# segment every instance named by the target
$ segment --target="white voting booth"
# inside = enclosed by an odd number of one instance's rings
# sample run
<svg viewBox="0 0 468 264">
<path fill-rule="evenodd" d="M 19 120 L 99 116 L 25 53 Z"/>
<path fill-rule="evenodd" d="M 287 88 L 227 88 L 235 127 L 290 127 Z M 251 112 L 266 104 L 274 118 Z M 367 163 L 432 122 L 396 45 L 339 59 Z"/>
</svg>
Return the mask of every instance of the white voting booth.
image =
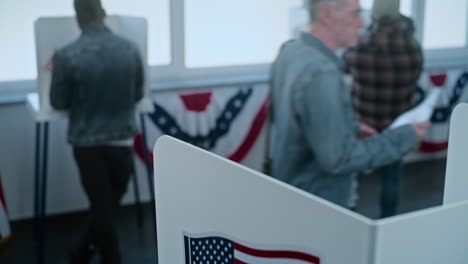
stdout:
<svg viewBox="0 0 468 264">
<path fill-rule="evenodd" d="M 47 18 L 41 18 L 36 21 L 34 26 L 35 28 L 36 50 L 38 75 L 38 94 L 32 94 L 28 96 L 29 105 L 33 111 L 37 111 L 37 119 L 42 120 L 49 120 L 58 118 L 66 114 L 54 110 L 50 105 L 49 98 L 51 80 L 53 67 L 52 63 L 52 59 L 54 52 L 75 40 L 80 36 L 81 32 L 77 24 L 75 17 L 49 17 Z M 137 17 L 121 16 L 108 16 L 104 22 L 113 32 L 134 42 L 139 49 L 142 59 L 144 65 L 147 66 L 147 24 L 146 19 Z M 150 100 L 146 96 L 139 104 L 137 109 L 141 112 L 152 112 L 152 106 Z"/>
<path fill-rule="evenodd" d="M 447 263 L 454 264 L 468 263 L 468 180 L 463 171 L 466 167 L 463 154 L 468 148 L 468 140 L 463 136 L 468 130 L 468 105 L 461 105 L 455 110 L 452 121 L 446 192 L 444 205 L 424 210 L 375 221 L 340 207 L 262 174 L 169 137 L 160 138 L 154 148 L 156 200 L 159 263 L 185 264 L 244 263 L 260 264 L 271 263 L 372 264 L 416 263 L 433 264 Z"/>
<path fill-rule="evenodd" d="M 451 177 L 447 177 L 445 182 L 444 203 L 446 204 L 464 200 L 468 200 L 468 160 L 467 156 L 468 148 L 468 104 L 461 104 L 453 111 L 449 136 L 450 139 L 449 144 L 446 175 Z"/>
</svg>

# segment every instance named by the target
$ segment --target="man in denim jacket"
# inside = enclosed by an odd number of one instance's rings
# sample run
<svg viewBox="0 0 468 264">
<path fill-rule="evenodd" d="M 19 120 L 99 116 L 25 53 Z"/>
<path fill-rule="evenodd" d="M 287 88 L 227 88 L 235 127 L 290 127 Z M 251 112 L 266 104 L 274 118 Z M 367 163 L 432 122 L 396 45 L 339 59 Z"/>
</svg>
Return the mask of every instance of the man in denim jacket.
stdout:
<svg viewBox="0 0 468 264">
<path fill-rule="evenodd" d="M 420 123 L 403 126 L 393 130 L 386 130 L 377 135 L 374 129 L 357 123 L 353 120 L 353 112 L 349 92 L 346 88 L 343 81 L 342 64 L 335 54 L 337 50 L 356 44 L 358 33 L 363 24 L 358 0 L 309 0 L 308 5 L 311 22 L 311 27 L 308 32 L 303 32 L 299 38 L 285 43 L 274 63 L 271 72 L 273 129 L 274 139 L 272 145 L 273 157 L 272 176 L 278 179 L 333 202 L 344 207 L 350 207 L 354 178 L 358 173 L 397 161 L 405 154 L 417 146 L 419 138 L 423 136 L 428 123 Z M 369 136 L 363 140 L 357 140 L 358 136 Z"/>
<path fill-rule="evenodd" d="M 131 164 L 131 141 L 136 131 L 135 112 L 135 103 L 142 98 L 143 77 L 143 66 L 138 50 L 133 43 L 112 33 L 103 23 L 105 13 L 99 0 L 75 0 L 74 4 L 82 34 L 77 40 L 56 52 L 53 58 L 53 73 L 50 98 L 53 108 L 69 111 L 68 141 L 73 145 L 74 156 L 80 171 L 81 182 L 90 202 L 91 221 L 89 227 L 77 247 L 70 251 L 71 263 L 89 263 L 95 247 L 100 252 L 102 263 L 117 264 L 121 262 L 117 236 L 113 223 L 113 217 L 121 199 L 127 188 Z"/>
</svg>

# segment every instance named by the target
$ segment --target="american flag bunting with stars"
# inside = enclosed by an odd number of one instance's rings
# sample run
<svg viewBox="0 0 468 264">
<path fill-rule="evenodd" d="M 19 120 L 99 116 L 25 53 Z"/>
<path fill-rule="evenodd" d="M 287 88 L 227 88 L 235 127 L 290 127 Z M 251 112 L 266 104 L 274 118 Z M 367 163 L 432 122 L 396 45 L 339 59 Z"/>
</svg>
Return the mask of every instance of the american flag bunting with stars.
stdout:
<svg viewBox="0 0 468 264">
<path fill-rule="evenodd" d="M 148 145 L 146 149 L 150 149 L 161 135 L 170 135 L 181 140 L 207 150 L 236 162 L 242 163 L 254 148 L 267 122 L 269 99 L 269 91 L 266 84 L 233 86 L 231 87 L 221 87 L 203 90 L 183 91 L 166 91 L 155 93 L 153 98 L 154 112 L 148 114 L 147 139 Z M 144 154 L 142 135 L 136 135 L 134 147 L 136 152 L 141 158 Z"/>
<path fill-rule="evenodd" d="M 432 89 L 440 89 L 441 92 L 431 118 L 432 125 L 428 130 L 424 139 L 419 146 L 418 153 L 423 155 L 443 153 L 447 151 L 448 145 L 449 123 L 452 111 L 458 103 L 468 102 L 468 93 L 465 91 L 468 86 L 468 71 L 460 70 L 451 70 L 449 71 L 436 73 L 432 72 L 426 72 L 421 75 L 418 85 L 417 98 L 418 103 L 422 102 Z"/>
</svg>

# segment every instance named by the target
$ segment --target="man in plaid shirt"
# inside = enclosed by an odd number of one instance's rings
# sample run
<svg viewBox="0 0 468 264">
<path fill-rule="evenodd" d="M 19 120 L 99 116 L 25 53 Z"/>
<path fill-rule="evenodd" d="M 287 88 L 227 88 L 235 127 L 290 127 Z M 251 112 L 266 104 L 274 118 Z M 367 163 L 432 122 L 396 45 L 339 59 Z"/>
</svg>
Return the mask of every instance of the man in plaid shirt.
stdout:
<svg viewBox="0 0 468 264">
<path fill-rule="evenodd" d="M 410 109 L 413 105 L 417 82 L 423 68 L 423 54 L 420 46 L 413 36 L 414 32 L 414 26 L 411 19 L 400 14 L 398 0 L 375 0 L 372 12 L 372 23 L 361 37 L 357 46 L 347 51 L 344 56 L 346 67 L 353 77 L 352 94 L 354 109 L 358 120 L 374 128 L 379 132 L 387 128 L 399 115 Z M 381 199 L 381 216 L 386 217 L 396 214 L 399 192 L 399 182 L 402 172 L 402 163 L 400 161 L 384 167 L 380 170 L 382 182 Z"/>
</svg>

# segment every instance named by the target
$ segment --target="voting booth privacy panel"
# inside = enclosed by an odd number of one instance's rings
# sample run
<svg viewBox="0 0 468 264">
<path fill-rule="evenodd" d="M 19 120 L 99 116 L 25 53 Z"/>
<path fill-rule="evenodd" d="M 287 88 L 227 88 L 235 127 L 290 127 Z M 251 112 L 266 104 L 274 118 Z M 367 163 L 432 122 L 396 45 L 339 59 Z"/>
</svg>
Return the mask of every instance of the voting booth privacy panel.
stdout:
<svg viewBox="0 0 468 264">
<path fill-rule="evenodd" d="M 397 263 L 422 263 L 429 264 L 452 263 L 468 263 L 468 200 L 454 200 L 441 206 L 377 221 L 372 220 L 340 207 L 262 174 L 172 138 L 165 136 L 159 139 L 154 149 L 156 201 L 159 263 L 187 263 L 324 263 L 331 264 L 354 263 L 384 264 Z M 453 119 L 457 123 L 468 116 L 468 107 L 463 106 L 455 111 Z M 454 180 L 447 174 L 447 181 Z M 452 130 L 458 126 L 452 124 Z"/>
<path fill-rule="evenodd" d="M 274 255 L 283 252 L 295 252 L 320 259 L 320 261 L 304 263 L 369 263 L 369 253 L 373 251 L 370 239 L 375 231 L 371 221 L 304 192 L 295 189 L 271 178 L 169 137 L 161 137 L 155 145 L 155 176 L 159 263 L 208 263 L 201 261 L 206 256 L 206 251 L 210 245 L 203 250 L 203 244 L 198 249 L 190 241 L 188 249 L 183 238 L 198 238 L 203 237 L 215 239 L 225 238 L 252 249 L 241 251 L 235 249 L 227 254 L 220 255 L 220 259 L 230 254 L 235 258 L 248 263 L 245 258 L 257 258 L 257 263 L 273 263 L 274 258 L 261 255 L 262 250 Z M 216 260 L 220 252 L 211 252 Z M 338 248 L 345 250 L 341 254 L 336 254 Z M 201 248 L 202 256 L 197 252 Z M 191 261 L 187 262 L 187 256 Z"/>
<path fill-rule="evenodd" d="M 77 24 L 75 17 L 50 17 L 46 18 L 41 18 L 36 21 L 34 26 L 35 31 L 38 77 L 39 107 L 44 118 L 48 116 L 57 114 L 50 105 L 49 96 L 50 86 L 53 68 L 52 58 L 55 51 L 74 41 L 80 36 L 81 32 Z M 147 21 L 143 18 L 124 16 L 108 16 L 104 22 L 113 32 L 134 42 L 139 49 L 144 65 L 147 66 Z M 150 107 L 147 104 L 145 101 L 145 107 Z"/>
<path fill-rule="evenodd" d="M 446 177 L 444 197 L 444 204 L 464 200 L 468 200 L 468 171 L 467 167 L 468 161 L 467 155 L 468 151 L 468 104 L 459 104 L 452 114 L 451 125 L 449 134 L 450 134 L 449 148 L 447 156 L 447 164 L 446 175 L 450 177 Z"/>
</svg>

